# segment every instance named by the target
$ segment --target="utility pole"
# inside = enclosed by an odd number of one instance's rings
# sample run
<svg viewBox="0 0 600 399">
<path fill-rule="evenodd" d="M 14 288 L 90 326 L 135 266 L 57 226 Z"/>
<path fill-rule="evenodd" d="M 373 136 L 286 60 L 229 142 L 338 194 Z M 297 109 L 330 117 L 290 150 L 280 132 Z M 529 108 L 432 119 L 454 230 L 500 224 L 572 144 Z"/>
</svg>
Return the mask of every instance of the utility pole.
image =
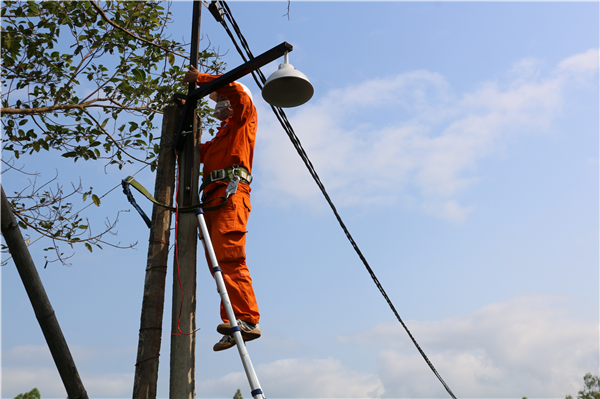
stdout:
<svg viewBox="0 0 600 399">
<path fill-rule="evenodd" d="M 196 305 L 196 256 L 198 239 L 197 232 L 197 221 L 194 213 L 179 213 L 176 222 L 176 242 L 173 273 L 173 287 L 170 372 L 169 399 L 195 399 L 195 340 L 196 321 L 195 317 Z M 198 118 L 196 112 L 197 100 L 188 100 L 187 107 L 191 108 L 185 114 L 181 133 L 185 136 L 176 138 L 183 143 L 178 148 L 178 184 L 177 203 L 180 208 L 199 203 L 198 187 L 200 161 L 199 156 L 200 135 Z M 193 1 L 192 36 L 190 54 L 190 64 L 198 69 L 198 63 L 201 1 Z M 196 84 L 191 82 L 188 89 L 188 94 L 195 90 Z"/>
<path fill-rule="evenodd" d="M 23 238 L 9 202 L 2 187 L 0 185 L 1 195 L 1 230 L 30 300 L 37 319 L 45 338 L 69 398 L 74 399 L 89 399 L 84 387 L 52 306 L 46 293 L 34 263 Z"/>
<path fill-rule="evenodd" d="M 133 399 L 155 399 L 156 395 L 164 308 L 165 286 L 169 248 L 171 217 L 171 210 L 154 204 L 153 209 L 148 251 L 148 256 L 140 325 L 138 349 L 134 380 Z M 175 156 L 172 147 L 181 112 L 174 106 L 166 106 L 163 115 L 162 130 L 156 175 L 154 197 L 159 203 L 172 206 L 175 182 Z"/>
</svg>

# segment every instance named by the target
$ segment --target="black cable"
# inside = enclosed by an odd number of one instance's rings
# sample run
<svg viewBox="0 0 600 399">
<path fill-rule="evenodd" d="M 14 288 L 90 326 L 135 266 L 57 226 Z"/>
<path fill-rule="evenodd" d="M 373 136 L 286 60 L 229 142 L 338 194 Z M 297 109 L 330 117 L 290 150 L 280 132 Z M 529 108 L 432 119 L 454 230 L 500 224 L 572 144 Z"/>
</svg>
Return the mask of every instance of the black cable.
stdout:
<svg viewBox="0 0 600 399">
<path fill-rule="evenodd" d="M 388 304 L 392 311 L 407 333 L 415 346 L 435 375 L 453 399 L 456 399 L 456 397 L 424 352 L 400 316 L 371 267 L 347 228 L 326 190 L 308 156 L 303 148 L 299 139 L 295 133 L 283 109 L 279 107 L 271 106 L 273 111 L 307 168 L 329 204 L 337 220 L 352 246 L 362 261 L 375 284 Z M 245 39 L 233 17 L 230 10 L 225 1 L 218 2 L 225 11 L 223 15 L 229 20 L 245 50 L 247 55 L 250 59 L 254 58 Z M 247 60 L 232 34 L 225 21 L 221 22 L 245 63 Z M 266 79 L 259 69 L 252 73 L 258 87 L 262 90 Z"/>
<path fill-rule="evenodd" d="M 122 183 L 123 192 L 127 197 L 127 198 L 132 206 L 136 209 L 147 225 L 149 229 L 150 227 L 151 229 L 152 224 L 150 220 L 146 214 L 137 203 L 129 187 L 129 183 L 124 179 L 123 178 Z"/>
</svg>

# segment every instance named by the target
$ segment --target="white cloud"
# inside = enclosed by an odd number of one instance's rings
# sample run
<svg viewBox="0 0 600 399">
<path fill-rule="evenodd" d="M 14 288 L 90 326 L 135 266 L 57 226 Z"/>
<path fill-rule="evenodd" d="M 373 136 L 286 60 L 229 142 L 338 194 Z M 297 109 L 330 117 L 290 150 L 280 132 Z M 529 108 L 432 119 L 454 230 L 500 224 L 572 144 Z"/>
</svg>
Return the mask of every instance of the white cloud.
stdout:
<svg viewBox="0 0 600 399">
<path fill-rule="evenodd" d="M 337 397 L 350 398 L 369 398 L 380 397 L 384 392 L 381 381 L 376 375 L 357 372 L 346 368 L 341 361 L 331 358 L 324 359 L 302 358 L 300 359 L 282 359 L 269 364 L 257 365 L 256 370 L 262 386 L 269 397 L 282 398 L 333 398 Z M 197 383 L 197 395 L 204 397 L 213 397 L 223 392 L 223 387 L 247 387 L 248 383 L 245 374 L 241 373 L 231 373 L 221 378 Z"/>
<path fill-rule="evenodd" d="M 598 49 L 564 59 L 553 71 L 542 76 L 540 60 L 529 58 L 516 63 L 508 73 L 509 81 L 504 83 L 492 81 L 484 82 L 474 91 L 457 95 L 453 93 L 449 83 L 441 75 L 426 71 L 409 72 L 386 78 L 377 78 L 332 91 L 322 98 L 295 110 L 290 120 L 305 149 L 336 205 L 346 206 L 375 204 L 393 206 L 406 197 L 416 198 L 426 212 L 460 222 L 475 208 L 473 204 L 464 205 L 459 202 L 459 195 L 478 180 L 477 171 L 478 163 L 506 146 L 515 136 L 540 133 L 551 127 L 565 100 L 564 89 L 575 80 L 588 78 L 598 70 Z M 260 122 L 255 171 L 261 174 L 255 187 L 265 191 L 265 197 L 280 205 L 324 203 L 317 200 L 319 191 L 282 129 L 269 110 L 259 106 Z"/>
<path fill-rule="evenodd" d="M 3 361 L 16 362 L 24 362 L 28 363 L 34 360 L 37 361 L 51 361 L 50 351 L 47 346 L 43 345 L 23 345 L 15 347 L 8 350 L 3 351 Z"/>
<path fill-rule="evenodd" d="M 522 81 L 531 81 L 536 79 L 540 77 L 541 73 L 541 69 L 544 65 L 543 60 L 538 59 L 534 57 L 527 57 L 514 64 L 508 74 L 514 80 L 513 84 L 517 84 Z"/>
<path fill-rule="evenodd" d="M 2 367 L 2 393 L 3 397 L 13 397 L 20 393 L 27 392 L 37 386 L 43 398 L 65 398 L 67 394 L 59 374 L 56 367 L 40 367 L 34 364 L 29 367 Z M 128 374 L 107 373 L 89 374 L 80 373 L 83 384 L 90 398 L 123 398 L 130 397 L 133 385 L 134 373 Z"/>
<path fill-rule="evenodd" d="M 486 306 L 471 313 L 437 321 L 405 321 L 414 337 L 456 396 L 465 398 L 522 397 L 563 397 L 568 394 L 576 394 L 581 387 L 583 375 L 588 372 L 598 373 L 599 330 L 598 320 L 580 320 L 569 314 L 568 301 L 561 297 L 537 295 L 520 297 Z M 410 397 L 420 398 L 447 397 L 447 393 L 423 360 L 399 323 L 382 323 L 366 329 L 337 337 L 338 350 L 348 354 L 343 361 L 334 357 L 320 358 L 309 357 L 281 359 L 270 363 L 254 364 L 262 385 L 269 398 L 387 398 Z M 64 389 L 45 346 L 26 345 L 3 351 L 2 388 L 3 397 L 12 397 L 38 386 L 44 397 L 65 397 Z M 115 373 L 89 370 L 85 364 L 103 358 L 96 348 L 77 348 L 74 352 L 91 354 L 79 371 L 90 397 L 129 398 L 133 383 L 133 373 Z M 248 383 L 244 372 L 234 372 L 215 379 L 204 380 L 197 374 L 196 389 L 198 397 L 230 397 L 238 387 L 248 394 Z M 365 370 L 362 364 L 377 364 L 371 369 Z M 23 363 L 15 364 L 16 359 L 21 359 Z"/>
<path fill-rule="evenodd" d="M 460 223 L 465 221 L 467 217 L 470 213 L 474 211 L 475 207 L 473 206 L 464 207 L 459 204 L 456 200 L 452 199 L 443 204 L 437 203 L 431 203 L 433 204 L 425 203 L 423 204 L 423 208 L 429 213 L 446 219 L 451 221 Z"/>
<path fill-rule="evenodd" d="M 3 362 L 2 371 L 2 397 L 13 397 L 20 393 L 27 392 L 36 387 L 40 390 L 42 397 L 51 398 L 66 397 L 66 391 L 47 345 L 23 345 L 3 350 L 2 357 Z M 104 361 L 118 359 L 124 356 L 134 360 L 135 354 L 131 349 L 90 347 L 78 345 L 71 345 L 70 349 L 86 391 L 90 397 L 111 397 L 118 398 L 130 396 L 133 385 L 133 373 L 121 373 L 103 372 L 95 370 L 93 366 Z"/>
<path fill-rule="evenodd" d="M 81 375 L 86 389 L 90 397 L 125 398 L 130 397 L 133 388 L 134 378 L 134 373 L 125 374 L 109 373 L 101 373 L 103 374 L 85 375 Z"/>
<path fill-rule="evenodd" d="M 37 387 L 43 397 L 66 397 L 66 392 L 56 368 L 35 366 L 27 367 L 16 367 L 2 367 L 2 397 L 13 397 L 21 393 L 28 392 L 33 388 Z"/>
<path fill-rule="evenodd" d="M 597 73 L 599 66 L 599 60 L 600 56 L 599 49 L 591 49 L 586 52 L 572 56 L 560 62 L 557 69 L 560 71 L 570 72 L 574 74 L 586 74 Z"/>
<path fill-rule="evenodd" d="M 581 387 L 583 375 L 587 372 L 595 373 L 598 369 L 599 332 L 598 323 L 574 319 L 565 311 L 565 299 L 547 296 L 529 296 L 487 306 L 470 314 L 434 322 L 421 322 L 407 321 L 408 328 L 442 377 L 458 397 L 563 397 L 568 394 L 576 394 Z M 386 397 L 446 397 L 445 391 L 419 354 L 400 325 L 396 323 L 378 325 L 364 332 L 339 337 L 340 342 L 349 345 L 359 345 L 378 346 L 381 341 L 386 345 L 379 351 L 378 375 L 383 383 Z"/>
</svg>

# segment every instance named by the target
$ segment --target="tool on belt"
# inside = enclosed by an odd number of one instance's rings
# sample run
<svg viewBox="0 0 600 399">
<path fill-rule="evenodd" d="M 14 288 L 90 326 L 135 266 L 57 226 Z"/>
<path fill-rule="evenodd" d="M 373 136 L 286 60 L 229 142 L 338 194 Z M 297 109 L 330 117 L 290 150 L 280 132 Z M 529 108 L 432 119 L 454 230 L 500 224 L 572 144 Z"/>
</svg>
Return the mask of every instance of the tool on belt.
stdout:
<svg viewBox="0 0 600 399">
<path fill-rule="evenodd" d="M 228 182 L 228 185 L 226 189 L 226 193 L 227 197 L 234 194 L 237 190 L 237 187 L 240 182 L 250 184 L 253 178 L 246 168 L 234 164 L 231 168 L 222 169 L 213 171 L 209 175 L 204 177 L 202 184 L 199 191 L 202 191 L 212 183 L 218 181 Z"/>
</svg>

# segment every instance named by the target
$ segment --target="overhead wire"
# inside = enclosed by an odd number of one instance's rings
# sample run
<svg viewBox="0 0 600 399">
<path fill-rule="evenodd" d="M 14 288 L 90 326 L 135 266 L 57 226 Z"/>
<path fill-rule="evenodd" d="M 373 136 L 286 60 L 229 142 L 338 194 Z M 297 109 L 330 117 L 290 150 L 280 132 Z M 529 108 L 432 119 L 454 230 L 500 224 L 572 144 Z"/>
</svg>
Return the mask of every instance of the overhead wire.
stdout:
<svg viewBox="0 0 600 399">
<path fill-rule="evenodd" d="M 315 169 L 286 115 L 282 108 L 271 105 L 272 110 L 282 126 L 308 170 L 330 206 L 337 220 L 353 248 L 363 263 L 375 284 L 386 301 L 394 314 L 407 333 L 409 337 L 427 364 L 451 397 L 456 399 L 456 397 L 448 385 L 443 379 L 416 340 L 402 319 L 362 252 L 353 238 L 338 212 L 325 187 L 321 181 Z M 224 16 L 230 23 L 246 53 L 245 55 L 234 37 L 225 20 L 220 21 L 244 61 L 254 58 L 248 44 L 225 1 L 219 0 L 218 3 L 224 11 Z M 261 91 L 267 79 L 259 68 L 252 72 L 253 77 Z"/>
</svg>

